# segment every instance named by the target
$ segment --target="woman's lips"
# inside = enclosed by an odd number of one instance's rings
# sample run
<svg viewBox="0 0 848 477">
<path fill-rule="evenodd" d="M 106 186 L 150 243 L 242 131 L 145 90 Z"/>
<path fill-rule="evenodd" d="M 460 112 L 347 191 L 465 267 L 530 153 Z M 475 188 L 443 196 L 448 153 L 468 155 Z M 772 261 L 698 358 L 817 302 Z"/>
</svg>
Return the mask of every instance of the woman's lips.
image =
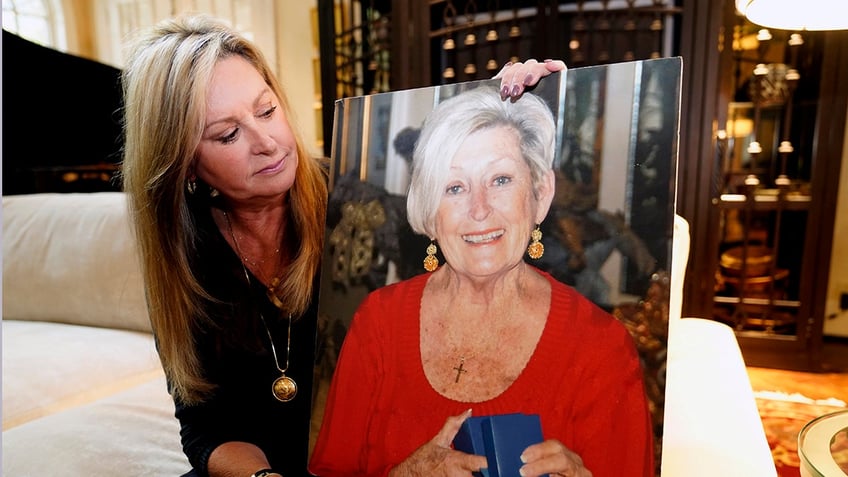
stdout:
<svg viewBox="0 0 848 477">
<path fill-rule="evenodd" d="M 286 157 L 283 157 L 278 161 L 258 171 L 257 174 L 266 174 L 273 173 L 277 172 L 282 169 L 286 161 Z"/>
<path fill-rule="evenodd" d="M 462 235 L 463 240 L 467 242 L 476 244 L 487 243 L 491 242 L 501 237 L 504 233 L 503 228 L 498 230 L 476 234 L 466 234 Z"/>
</svg>

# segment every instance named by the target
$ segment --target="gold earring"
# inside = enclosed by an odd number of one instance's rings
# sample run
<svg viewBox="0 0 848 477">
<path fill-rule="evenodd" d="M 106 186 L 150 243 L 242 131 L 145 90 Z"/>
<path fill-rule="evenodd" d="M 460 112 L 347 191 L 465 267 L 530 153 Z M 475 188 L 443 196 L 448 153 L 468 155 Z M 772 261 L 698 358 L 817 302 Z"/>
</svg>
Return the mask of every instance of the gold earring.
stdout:
<svg viewBox="0 0 848 477">
<path fill-rule="evenodd" d="M 197 185 L 195 180 L 188 180 L 186 184 L 186 188 L 189 194 L 194 194 L 196 190 Z"/>
<path fill-rule="evenodd" d="M 537 224 L 535 228 L 531 233 L 531 242 L 528 247 L 527 251 L 530 258 L 534 259 L 538 259 L 542 257 L 544 253 L 544 245 L 540 242 L 542 237 L 542 233 L 538 224 Z"/>
<path fill-rule="evenodd" d="M 426 250 L 427 255 L 423 261 L 424 267 L 426 271 L 431 272 L 435 271 L 439 267 L 439 262 L 435 255 L 437 251 L 437 248 L 434 241 L 431 241 Z"/>
</svg>

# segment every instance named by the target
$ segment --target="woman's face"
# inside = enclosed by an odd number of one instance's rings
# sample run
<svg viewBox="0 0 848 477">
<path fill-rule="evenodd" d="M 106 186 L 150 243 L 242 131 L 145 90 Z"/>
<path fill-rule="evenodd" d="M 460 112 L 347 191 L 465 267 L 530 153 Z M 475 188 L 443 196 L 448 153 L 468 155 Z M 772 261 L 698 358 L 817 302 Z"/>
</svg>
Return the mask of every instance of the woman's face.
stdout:
<svg viewBox="0 0 848 477">
<path fill-rule="evenodd" d="M 543 182 L 538 199 L 534 194 L 531 171 L 520 152 L 518 133 L 510 127 L 500 126 L 475 132 L 466 138 L 452 160 L 447 182 L 435 218 L 435 237 L 448 263 L 458 272 L 476 277 L 485 277 L 500 274 L 518 265 L 522 260 L 528 244 L 531 230 L 535 224 L 541 222 L 547 212 L 553 191 L 552 172 Z"/>
<path fill-rule="evenodd" d="M 298 163 L 296 143 L 288 122 L 280 106 L 280 101 L 253 65 L 240 56 L 232 56 L 219 60 L 214 69 L 206 99 L 206 121 L 201 140 L 196 152 L 194 172 L 203 181 L 229 199 L 238 202 L 274 198 L 286 192 L 293 184 Z"/>
</svg>

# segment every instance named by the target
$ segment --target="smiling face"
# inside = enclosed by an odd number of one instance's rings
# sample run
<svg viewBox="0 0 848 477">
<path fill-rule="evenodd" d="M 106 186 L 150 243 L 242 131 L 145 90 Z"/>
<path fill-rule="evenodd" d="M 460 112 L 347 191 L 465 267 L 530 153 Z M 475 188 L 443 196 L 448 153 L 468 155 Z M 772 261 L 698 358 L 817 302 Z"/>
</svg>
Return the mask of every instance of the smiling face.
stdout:
<svg viewBox="0 0 848 477">
<path fill-rule="evenodd" d="M 465 139 L 452 160 L 449 175 L 435 218 L 436 237 L 448 264 L 459 273 L 475 277 L 487 277 L 501 274 L 517 266 L 523 259 L 533 227 L 544 219 L 550 205 L 553 192 L 553 171 L 546 175 L 535 194 L 530 168 L 521 155 L 518 133 L 510 127 L 500 126 L 474 132 Z"/>
<path fill-rule="evenodd" d="M 293 184 L 298 161 L 295 137 L 280 106 L 280 101 L 255 68 L 243 58 L 237 55 L 220 59 L 214 69 L 206 96 L 206 122 L 200 143 L 197 149 L 194 170 L 196 176 L 229 199 L 238 202 L 276 198 L 285 193 Z"/>
</svg>

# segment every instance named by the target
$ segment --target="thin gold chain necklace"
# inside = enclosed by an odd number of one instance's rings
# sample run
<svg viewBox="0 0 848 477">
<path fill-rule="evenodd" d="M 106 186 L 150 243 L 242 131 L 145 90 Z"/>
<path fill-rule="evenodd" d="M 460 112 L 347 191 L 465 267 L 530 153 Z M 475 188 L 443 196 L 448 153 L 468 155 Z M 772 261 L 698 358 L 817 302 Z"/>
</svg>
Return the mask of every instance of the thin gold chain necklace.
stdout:
<svg viewBox="0 0 848 477">
<path fill-rule="evenodd" d="M 297 384 L 293 379 L 285 374 L 289 366 L 290 351 L 291 343 L 291 332 L 292 316 L 290 312 L 288 315 L 288 324 L 285 367 L 280 366 L 276 350 L 271 332 L 261 311 L 259 317 L 268 336 L 275 365 L 280 373 L 280 377 L 276 378 L 272 384 L 272 393 L 275 398 L 282 402 L 289 402 L 297 395 Z M 235 246 L 237 254 L 241 259 L 240 263 L 248 285 L 250 288 L 251 282 L 248 271 L 244 263 L 244 258 L 237 240 L 233 232 L 232 225 L 226 210 L 223 213 L 227 223 L 228 230 Z M 274 290 L 270 288 L 269 293 Z"/>
<path fill-rule="evenodd" d="M 245 256 L 241 259 L 254 267 L 255 268 L 259 269 L 261 264 L 262 265 L 266 262 L 265 258 L 255 261 L 250 259 L 246 256 Z M 280 250 L 278 247 L 275 251 L 275 256 L 279 255 Z"/>
</svg>

